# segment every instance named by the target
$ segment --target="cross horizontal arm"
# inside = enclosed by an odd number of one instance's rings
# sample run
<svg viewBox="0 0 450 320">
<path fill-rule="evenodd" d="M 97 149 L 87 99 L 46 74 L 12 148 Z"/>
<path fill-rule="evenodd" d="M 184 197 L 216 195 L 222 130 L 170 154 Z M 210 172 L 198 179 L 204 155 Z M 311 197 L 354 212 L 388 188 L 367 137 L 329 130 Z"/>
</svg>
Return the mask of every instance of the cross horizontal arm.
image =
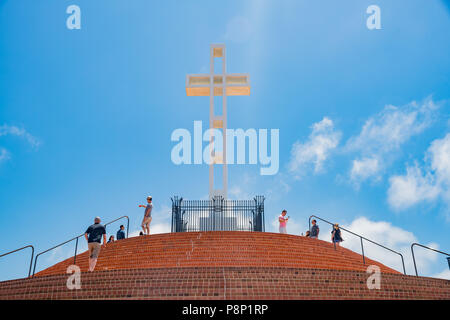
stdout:
<svg viewBox="0 0 450 320">
<path fill-rule="evenodd" d="M 210 74 L 194 74 L 186 76 L 186 90 L 187 96 L 209 96 L 211 86 L 214 87 L 214 95 L 219 96 L 223 95 L 223 88 L 225 88 L 226 96 L 241 95 L 250 95 L 250 79 L 248 74 L 236 74 L 214 75 L 212 86 L 211 83 L 211 78 Z"/>
</svg>

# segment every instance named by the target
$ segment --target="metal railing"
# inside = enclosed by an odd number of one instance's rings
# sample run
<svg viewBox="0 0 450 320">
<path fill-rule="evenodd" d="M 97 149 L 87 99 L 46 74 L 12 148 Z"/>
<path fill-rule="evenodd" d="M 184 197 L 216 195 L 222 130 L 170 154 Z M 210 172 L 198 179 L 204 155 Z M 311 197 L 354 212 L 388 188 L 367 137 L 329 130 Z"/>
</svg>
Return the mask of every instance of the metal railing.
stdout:
<svg viewBox="0 0 450 320">
<path fill-rule="evenodd" d="M 413 243 L 411 246 L 411 251 L 414 265 L 416 276 L 418 276 L 418 273 L 415 258 L 413 247 L 415 246 L 419 246 L 424 248 L 430 250 L 434 251 L 438 253 L 443 254 L 448 256 L 447 258 L 449 265 L 449 269 L 450 267 L 450 254 L 445 252 L 440 251 L 426 246 L 418 243 Z"/>
<path fill-rule="evenodd" d="M 29 278 L 31 274 L 32 264 L 33 264 L 34 248 L 32 245 L 28 245 L 23 247 L 22 247 L 6 253 L 1 255 L 0 254 L 0 258 L 5 256 L 16 252 L 27 248 L 31 248 L 32 252 L 31 251 L 31 256 L 29 270 L 28 276 Z"/>
<path fill-rule="evenodd" d="M 172 199 L 172 232 L 216 231 L 264 231 L 264 196 L 257 196 L 252 200 L 230 200 L 217 196 L 209 200 L 185 200 L 176 196 Z"/>
<path fill-rule="evenodd" d="M 404 259 L 402 254 L 394 250 L 384 246 L 376 242 L 366 238 L 362 236 L 344 228 L 340 226 L 339 228 L 349 233 L 359 237 L 360 238 L 361 248 L 362 250 L 363 264 L 365 264 L 365 256 L 364 251 L 363 240 L 365 240 L 380 247 L 397 254 L 401 257 L 404 274 L 406 275 L 406 271 L 405 266 Z M 333 226 L 335 224 L 326 220 L 314 215 L 309 216 L 309 230 L 311 230 L 311 218 L 315 218 L 327 223 Z"/>
<path fill-rule="evenodd" d="M 76 262 L 76 258 L 78 246 L 78 240 L 79 238 L 84 236 L 86 234 L 84 233 L 64 242 L 57 245 L 53 247 L 41 252 L 36 255 L 34 264 L 33 273 L 33 277 L 34 277 L 36 269 L 37 261 L 38 257 L 43 254 L 55 249 L 59 247 L 75 240 L 76 240 L 74 257 L 74 261 L 73 263 L 75 266 Z M 129 225 L 129 217 L 125 215 L 120 217 L 105 224 L 104 225 L 106 229 L 106 226 L 119 220 L 125 218 L 127 219 L 127 237 L 128 239 Z"/>
</svg>

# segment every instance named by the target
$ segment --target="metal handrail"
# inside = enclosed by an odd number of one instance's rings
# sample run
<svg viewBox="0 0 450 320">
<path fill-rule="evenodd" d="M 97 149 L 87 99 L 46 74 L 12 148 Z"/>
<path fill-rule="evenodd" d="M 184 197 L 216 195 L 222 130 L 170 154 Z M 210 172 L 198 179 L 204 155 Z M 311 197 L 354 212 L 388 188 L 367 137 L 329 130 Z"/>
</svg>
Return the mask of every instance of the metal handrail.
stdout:
<svg viewBox="0 0 450 320">
<path fill-rule="evenodd" d="M 127 237 L 128 239 L 129 225 L 129 217 L 125 215 L 123 216 L 122 216 L 116 219 L 105 224 L 104 223 L 105 229 L 107 225 L 110 224 L 111 224 L 121 219 L 126 218 L 127 218 Z"/>
<path fill-rule="evenodd" d="M 29 245 L 22 247 L 6 253 L 1 255 L 0 254 L 0 258 L 5 256 L 16 252 L 27 248 L 31 248 L 32 251 L 31 256 L 29 270 L 28 277 L 30 277 L 31 273 L 32 265 L 33 263 L 34 249 L 33 245 Z"/>
<path fill-rule="evenodd" d="M 414 243 L 411 245 L 411 249 L 414 266 L 415 270 L 416 276 L 418 276 L 418 273 L 415 259 L 413 247 L 416 245 L 427 249 L 430 250 L 443 254 L 448 256 L 449 267 L 450 269 L 450 254 L 445 252 L 440 251 L 426 246 L 418 243 Z"/>
<path fill-rule="evenodd" d="M 400 253 L 394 250 L 384 246 L 378 243 L 353 232 L 342 227 L 338 227 L 341 229 L 354 235 L 359 237 L 360 238 L 361 246 L 362 250 L 363 264 L 365 264 L 365 257 L 363 243 L 363 239 L 369 242 L 377 245 L 387 250 L 397 254 L 401 256 L 404 274 L 406 275 L 406 271 L 404 261 L 403 255 Z M 326 220 L 312 214 L 309 218 L 309 231 L 311 228 L 311 218 L 315 218 L 327 223 L 331 225 L 335 225 L 334 224 Z"/>
<path fill-rule="evenodd" d="M 57 245 L 53 247 L 41 252 L 36 255 L 34 265 L 33 271 L 33 275 L 32 275 L 34 278 L 37 263 L 37 259 L 40 255 L 50 251 L 54 249 L 70 242 L 74 240 L 76 240 L 75 250 L 74 257 L 74 263 L 72 264 L 76 264 L 76 257 L 78 245 L 78 239 L 83 236 L 84 236 L 85 233 L 82 234 L 64 242 Z M 128 239 L 129 223 L 129 217 L 125 215 L 118 218 L 105 224 L 104 223 L 105 229 L 107 225 L 117 221 L 124 218 L 127 218 L 127 237 Z"/>
</svg>

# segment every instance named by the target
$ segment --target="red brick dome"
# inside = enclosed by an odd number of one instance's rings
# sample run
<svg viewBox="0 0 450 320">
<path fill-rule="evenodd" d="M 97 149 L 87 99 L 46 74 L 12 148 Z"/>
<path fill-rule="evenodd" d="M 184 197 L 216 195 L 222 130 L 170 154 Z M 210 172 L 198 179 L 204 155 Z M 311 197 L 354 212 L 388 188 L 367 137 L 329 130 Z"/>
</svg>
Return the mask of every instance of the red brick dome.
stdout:
<svg viewBox="0 0 450 320">
<path fill-rule="evenodd" d="M 341 247 L 335 250 L 333 244 L 325 241 L 311 239 L 306 237 L 273 233 L 226 231 L 208 232 L 169 233 L 135 237 L 114 242 L 103 247 L 96 266 L 96 271 L 110 270 L 185 267 L 263 267 L 290 268 L 310 268 L 339 270 L 366 271 L 368 265 L 374 264 L 379 266 L 382 272 L 388 273 L 399 274 L 398 272 L 370 259 L 366 259 L 366 265 L 363 264 L 362 256 L 350 250 Z M 55 274 L 65 274 L 67 267 L 73 263 L 73 257 L 66 260 L 36 274 L 36 276 Z M 88 270 L 88 251 L 77 255 L 76 262 L 83 272 Z"/>
<path fill-rule="evenodd" d="M 124 239 L 107 245 L 101 252 L 95 272 L 87 273 L 88 259 L 87 251 L 76 256 L 77 264 L 81 269 L 82 288 L 78 290 L 68 290 L 66 284 L 69 276 L 66 272 L 68 266 L 73 264 L 73 257 L 59 263 L 36 274 L 34 278 L 0 282 L 0 299 L 279 299 L 450 299 L 450 281 L 421 277 L 407 276 L 368 258 L 364 266 L 361 255 L 341 247 L 336 250 L 331 243 L 293 235 L 257 232 L 225 232 L 198 232 L 161 234 Z M 366 284 L 369 274 L 365 272 L 370 264 L 379 266 L 382 273 L 381 290 L 369 290 Z"/>
</svg>

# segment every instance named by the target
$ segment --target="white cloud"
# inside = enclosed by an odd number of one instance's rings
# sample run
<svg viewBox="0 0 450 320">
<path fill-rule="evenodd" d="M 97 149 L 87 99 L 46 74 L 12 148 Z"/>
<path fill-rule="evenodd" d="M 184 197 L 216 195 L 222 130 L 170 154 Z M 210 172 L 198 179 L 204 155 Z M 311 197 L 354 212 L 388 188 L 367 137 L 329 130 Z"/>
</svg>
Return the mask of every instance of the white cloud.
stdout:
<svg viewBox="0 0 450 320">
<path fill-rule="evenodd" d="M 234 184 L 229 188 L 228 193 L 229 198 L 232 199 L 239 200 L 252 199 L 254 198 L 256 194 L 251 194 L 248 192 L 250 188 L 259 182 L 256 180 L 261 178 L 260 176 L 250 175 L 247 173 L 243 173 L 243 174 L 239 176 L 238 184 Z M 209 196 L 206 198 L 209 199 Z"/>
<path fill-rule="evenodd" d="M 2 148 L 0 148 L 0 164 L 3 161 L 9 160 L 10 158 L 10 154 L 6 149 Z"/>
<path fill-rule="evenodd" d="M 441 272 L 432 276 L 432 277 L 437 278 L 445 279 L 450 280 L 450 271 L 447 267 L 447 269 L 445 269 Z"/>
<path fill-rule="evenodd" d="M 256 195 L 251 195 L 242 189 L 240 186 L 236 185 L 232 187 L 231 187 L 228 192 L 229 198 L 231 199 L 240 200 L 251 199 Z M 245 183 L 241 183 L 245 186 L 248 185 Z"/>
<path fill-rule="evenodd" d="M 11 135 L 21 137 L 27 140 L 28 143 L 34 148 L 38 148 L 41 143 L 38 139 L 33 136 L 24 129 L 16 126 L 10 126 L 5 124 L 1 126 L 0 127 L 0 136 L 1 136 Z"/>
<path fill-rule="evenodd" d="M 280 199 L 283 195 L 289 192 L 291 188 L 288 182 L 289 181 L 288 176 L 284 173 L 280 173 L 273 177 L 273 178 L 270 183 L 267 183 L 268 187 L 264 193 L 263 194 L 265 195 L 266 199 L 272 201 L 276 201 Z"/>
<path fill-rule="evenodd" d="M 14 126 L 10 126 L 5 124 L 4 125 L 0 125 L 0 137 L 9 135 L 21 137 L 25 139 L 32 147 L 32 148 L 37 149 L 41 143 L 39 140 L 27 132 L 25 129 Z M 8 160 L 12 157 L 9 151 L 5 149 L 0 147 L 0 163 Z"/>
<path fill-rule="evenodd" d="M 69 246 L 71 245 L 67 245 L 65 246 L 61 246 L 56 248 L 50 252 L 46 258 L 46 262 L 51 265 L 62 261 L 74 256 L 74 247 Z M 79 247 L 77 249 L 77 254 L 78 254 L 84 251 Z M 81 240 L 81 238 L 78 240 L 81 247 L 81 244 L 86 242 Z M 86 248 L 87 250 L 87 245 Z"/>
<path fill-rule="evenodd" d="M 305 143 L 295 142 L 291 150 L 291 159 L 289 165 L 289 170 L 293 173 L 297 174 L 297 178 L 302 175 L 304 170 L 310 165 L 314 165 L 314 172 L 317 173 L 322 172 L 324 163 L 330 155 L 330 153 L 338 146 L 341 136 L 341 132 L 334 129 L 334 125 L 332 120 L 326 117 L 325 117 L 319 122 L 313 124 L 311 133 L 308 140 Z"/>
<path fill-rule="evenodd" d="M 424 201 L 431 201 L 437 198 L 440 192 L 440 188 L 434 184 L 434 176 L 429 173 L 423 174 L 421 169 L 417 165 L 413 167 L 407 167 L 407 173 L 403 176 L 393 176 L 389 178 L 390 186 L 388 190 L 388 202 L 391 207 L 396 210 L 403 210 Z"/>
<path fill-rule="evenodd" d="M 404 106 L 399 107 L 388 105 L 379 113 L 369 118 L 364 124 L 360 133 L 356 136 L 350 138 L 347 142 L 345 148 L 347 152 L 356 152 L 365 159 L 371 159 L 369 164 L 367 161 L 363 167 L 360 160 L 354 160 L 350 174 L 353 181 L 361 182 L 373 176 L 377 177 L 386 164 L 381 159 L 392 158 L 402 145 L 412 137 L 421 133 L 432 124 L 438 107 L 431 98 L 427 98 L 420 104 L 414 101 Z M 367 169 L 360 171 L 355 166 L 361 165 L 359 169 Z"/>
<path fill-rule="evenodd" d="M 414 101 L 409 104 L 402 107 L 398 107 L 390 105 L 386 106 L 383 111 L 367 120 L 358 136 L 349 139 L 347 146 L 350 150 L 359 150 L 363 152 L 371 153 L 388 152 L 398 147 L 415 135 L 419 134 L 432 124 L 434 112 L 439 107 L 428 97 L 422 104 L 418 104 Z"/>
<path fill-rule="evenodd" d="M 446 184 L 450 184 L 450 133 L 448 133 L 443 139 L 439 139 L 432 142 L 430 147 L 428 151 L 430 155 L 431 161 L 431 169 L 435 171 L 437 179 L 441 182 Z"/>
<path fill-rule="evenodd" d="M 342 224 L 342 227 L 357 233 L 369 239 L 381 244 L 402 254 L 404 258 L 406 270 L 408 274 L 415 274 L 411 254 L 410 245 L 415 242 L 419 242 L 417 238 L 413 233 L 398 227 L 394 226 L 390 223 L 385 221 L 372 221 L 364 217 L 358 217 L 349 224 Z M 380 262 L 402 273 L 403 269 L 400 256 L 396 254 L 364 240 L 364 245 L 365 255 L 372 259 Z M 418 270 L 421 275 L 429 274 L 431 267 L 438 261 L 438 255 L 432 251 L 426 250 L 415 250 L 415 256 Z M 341 245 L 356 252 L 361 253 L 361 246 L 359 237 L 354 236 L 342 230 L 342 234 L 344 241 Z M 324 235 L 321 229 L 321 233 L 325 240 L 330 241 L 331 225 L 329 231 L 327 229 Z M 426 245 L 437 249 L 440 247 L 435 243 L 430 243 Z"/>
<path fill-rule="evenodd" d="M 355 159 L 353 162 L 351 171 L 350 176 L 352 181 L 358 182 L 363 181 L 370 177 L 375 175 L 379 170 L 379 165 L 380 167 L 379 160 L 376 158 L 364 158 L 360 160 Z"/>
<path fill-rule="evenodd" d="M 434 201 L 441 198 L 450 206 L 450 132 L 444 138 L 434 140 L 429 147 L 425 156 L 425 163 L 422 169 L 417 163 L 415 166 L 407 166 L 406 171 L 406 175 L 396 175 L 389 178 L 390 186 L 388 190 L 388 202 L 393 209 L 400 210 L 406 209 L 425 201 Z"/>
</svg>

